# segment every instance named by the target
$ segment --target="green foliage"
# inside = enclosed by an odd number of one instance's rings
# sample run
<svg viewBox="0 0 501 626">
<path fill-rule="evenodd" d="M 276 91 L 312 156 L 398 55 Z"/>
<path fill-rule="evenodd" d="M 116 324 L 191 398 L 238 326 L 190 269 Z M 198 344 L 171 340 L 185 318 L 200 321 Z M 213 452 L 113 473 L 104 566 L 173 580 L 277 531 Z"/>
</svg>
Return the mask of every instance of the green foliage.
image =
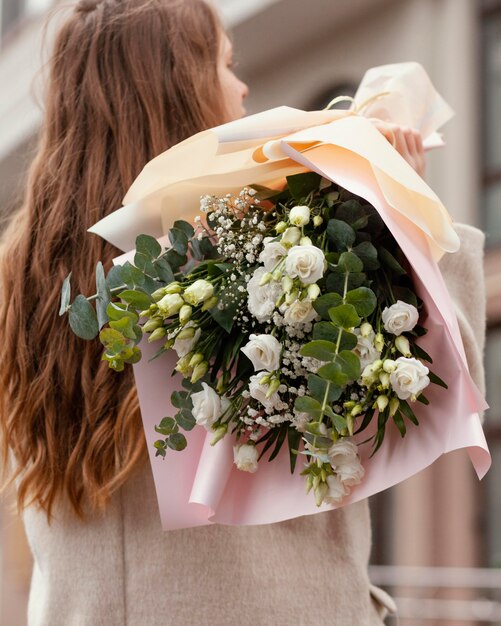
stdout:
<svg viewBox="0 0 501 626">
<path fill-rule="evenodd" d="M 61 298 L 60 303 L 59 316 L 64 315 L 68 310 L 69 305 L 71 296 L 71 271 L 68 276 L 64 279 L 61 290 Z"/>
<path fill-rule="evenodd" d="M 354 244 L 356 238 L 356 234 L 353 228 L 345 222 L 337 219 L 331 218 L 327 225 L 327 234 L 329 239 L 336 249 L 341 252 L 346 250 Z"/>
<path fill-rule="evenodd" d="M 69 324 L 74 333 L 82 339 L 89 340 L 95 339 L 99 332 L 99 326 L 95 309 L 92 306 L 88 300 L 82 295 L 78 295 L 69 308 Z"/>
<path fill-rule="evenodd" d="M 313 172 L 307 172 L 299 174 L 287 176 L 288 190 L 293 199 L 297 202 L 303 202 L 310 193 L 318 190 L 321 178 L 320 175 Z"/>
<path fill-rule="evenodd" d="M 375 293 L 367 287 L 358 287 L 358 288 L 348 291 L 345 297 L 345 301 L 353 306 L 359 316 L 364 317 L 368 317 L 374 310 L 377 304 L 377 299 Z"/>
</svg>

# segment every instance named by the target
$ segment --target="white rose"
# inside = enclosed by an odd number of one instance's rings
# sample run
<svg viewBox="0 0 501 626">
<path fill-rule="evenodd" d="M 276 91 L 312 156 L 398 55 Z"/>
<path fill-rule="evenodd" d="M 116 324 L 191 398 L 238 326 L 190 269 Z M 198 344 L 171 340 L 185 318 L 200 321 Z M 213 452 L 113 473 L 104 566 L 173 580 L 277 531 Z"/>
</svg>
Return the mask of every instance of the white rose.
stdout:
<svg viewBox="0 0 501 626">
<path fill-rule="evenodd" d="M 258 451 L 255 445 L 249 444 L 243 444 L 239 446 L 233 446 L 234 458 L 234 462 L 239 470 L 255 473 L 258 468 L 258 464 L 257 460 L 258 456 Z"/>
<path fill-rule="evenodd" d="M 310 210 L 308 206 L 304 205 L 302 206 L 296 206 L 292 208 L 289 214 L 289 222 L 294 225 L 299 227 L 308 224 L 310 217 Z"/>
<path fill-rule="evenodd" d="M 385 308 L 382 313 L 382 318 L 385 330 L 397 336 L 404 332 L 411 331 L 417 323 L 419 318 L 419 314 L 415 306 L 412 305 L 399 300 L 397 302 L 389 307 Z"/>
<path fill-rule="evenodd" d="M 263 286 L 259 284 L 266 271 L 264 267 L 258 267 L 255 271 L 247 286 L 247 290 L 249 295 L 248 300 L 248 307 L 249 311 L 260 323 L 270 319 L 275 308 L 275 304 L 278 299 L 283 293 L 281 284 L 274 281 L 269 282 Z"/>
<path fill-rule="evenodd" d="M 331 466 L 337 475 L 344 484 L 349 486 L 359 484 L 365 473 L 365 470 L 360 462 L 357 445 L 348 439 L 343 439 L 331 445 L 328 451 L 328 455 Z"/>
<path fill-rule="evenodd" d="M 349 493 L 349 490 L 346 485 L 342 482 L 338 476 L 334 475 L 328 475 L 327 478 L 328 494 L 324 497 L 324 501 L 329 504 L 336 504 L 340 502 L 343 498 L 343 497 Z"/>
<path fill-rule="evenodd" d="M 280 356 L 282 347 L 279 341 L 271 335 L 261 334 L 260 335 L 250 334 L 250 340 L 241 350 L 252 362 L 255 371 L 266 370 L 270 372 L 277 370 L 280 364 Z"/>
<path fill-rule="evenodd" d="M 278 263 L 287 255 L 287 251 L 285 247 L 279 242 L 272 242 L 266 244 L 259 256 L 259 261 L 264 265 L 265 269 L 269 272 L 273 271 Z"/>
<path fill-rule="evenodd" d="M 201 334 L 201 328 L 197 328 L 194 334 L 191 338 L 182 339 L 176 338 L 173 347 L 179 357 L 183 357 L 193 350 L 196 345 Z M 186 328 L 194 325 L 191 321 L 184 327 Z"/>
<path fill-rule="evenodd" d="M 204 279 L 198 279 L 193 284 L 186 288 L 183 295 L 185 301 L 192 305 L 197 305 L 213 296 L 214 290 L 213 284 Z"/>
<path fill-rule="evenodd" d="M 284 315 L 284 319 L 287 325 L 294 325 L 300 323 L 307 323 L 312 321 L 317 317 L 317 313 L 312 304 L 311 300 L 307 298 L 293 301 L 285 310 Z"/>
<path fill-rule="evenodd" d="M 185 303 L 183 299 L 179 294 L 175 293 L 176 294 L 167 294 L 157 302 L 158 309 L 165 317 L 170 317 L 178 313 L 180 309 Z"/>
<path fill-rule="evenodd" d="M 390 374 L 390 381 L 392 388 L 401 400 L 405 400 L 409 398 L 416 397 L 429 385 L 430 381 L 428 374 L 430 370 L 418 360 L 414 358 L 400 357 L 395 362 L 396 367 Z"/>
<path fill-rule="evenodd" d="M 264 408 L 272 408 L 280 403 L 280 397 L 277 392 L 273 393 L 268 399 L 266 396 L 269 386 L 261 384 L 259 382 L 263 375 L 260 373 L 250 377 L 249 382 L 249 390 L 250 396 L 259 402 Z"/>
<path fill-rule="evenodd" d="M 203 382 L 202 383 L 203 390 L 195 393 L 191 397 L 193 405 L 192 413 L 198 425 L 201 425 L 210 430 L 212 425 L 223 413 L 222 406 L 222 399 L 207 383 Z"/>
<path fill-rule="evenodd" d="M 286 258 L 285 267 L 286 273 L 292 278 L 298 277 L 305 284 L 311 284 L 316 282 L 323 276 L 325 259 L 323 251 L 315 246 L 309 245 L 304 246 L 296 246 L 290 249 Z"/>
<path fill-rule="evenodd" d="M 286 229 L 282 235 L 281 239 L 281 243 L 287 247 L 294 246 L 300 241 L 301 237 L 301 230 L 294 226 L 293 226 Z"/>
<path fill-rule="evenodd" d="M 368 335 L 362 335 L 361 330 L 357 328 L 353 331 L 357 336 L 357 344 L 353 351 L 360 359 L 361 369 L 363 370 L 374 361 L 379 359 L 382 353 L 375 348 L 374 343 L 375 334 L 373 330 L 370 331 Z"/>
</svg>

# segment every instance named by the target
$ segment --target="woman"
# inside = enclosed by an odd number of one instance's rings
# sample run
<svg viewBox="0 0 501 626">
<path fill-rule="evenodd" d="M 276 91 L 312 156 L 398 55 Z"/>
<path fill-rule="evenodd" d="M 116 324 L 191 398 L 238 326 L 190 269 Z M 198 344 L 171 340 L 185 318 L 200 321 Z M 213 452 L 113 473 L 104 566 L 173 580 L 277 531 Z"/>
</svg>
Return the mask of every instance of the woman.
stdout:
<svg viewBox="0 0 501 626">
<path fill-rule="evenodd" d="M 212 9 L 201 0 L 104 0 L 80 2 L 59 30 L 50 67 L 45 116 L 37 154 L 30 171 L 24 203 L 5 236 L 1 267 L 0 425 L 4 458 L 10 479 L 16 481 L 19 505 L 35 560 L 29 606 L 29 626 L 200 625 L 376 625 L 393 605 L 391 598 L 369 584 L 367 569 L 371 540 L 368 500 L 336 510 L 270 525 L 248 527 L 210 526 L 167 532 L 161 530 L 151 471 L 147 459 L 137 400 L 130 371 L 111 375 L 96 343 L 79 341 L 56 313 L 61 281 L 71 268 L 75 291 L 91 293 L 94 262 L 103 258 L 108 265 L 118 252 L 100 238 L 87 235 L 87 228 L 120 205 L 123 196 L 146 162 L 191 134 L 243 115 L 247 87 L 235 77 L 231 68 L 231 47 Z M 380 125 L 399 150 L 422 174 L 424 160 L 419 135 L 411 130 Z M 471 276 L 481 285 L 479 264 L 465 257 L 455 271 Z M 481 253 L 481 236 L 472 229 L 471 258 Z M 463 326 L 470 331 L 476 310 L 468 309 Z M 478 359 L 478 349 L 472 340 L 471 354 Z"/>
</svg>

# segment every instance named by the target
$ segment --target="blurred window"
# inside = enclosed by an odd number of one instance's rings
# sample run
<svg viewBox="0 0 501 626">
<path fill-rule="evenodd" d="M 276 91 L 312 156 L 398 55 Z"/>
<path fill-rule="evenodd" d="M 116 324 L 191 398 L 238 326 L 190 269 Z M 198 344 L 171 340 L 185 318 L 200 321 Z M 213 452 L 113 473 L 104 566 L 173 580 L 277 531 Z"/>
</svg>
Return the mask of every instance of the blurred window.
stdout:
<svg viewBox="0 0 501 626">
<path fill-rule="evenodd" d="M 17 30 L 17 29 L 24 19 L 40 15 L 44 13 L 54 4 L 54 0 L 0 0 L 0 40 L 3 42 L 7 34 L 10 34 Z"/>
<path fill-rule="evenodd" d="M 490 0 L 484 3 L 484 9 L 482 15 L 482 26 L 483 58 L 484 94 L 482 122 L 483 126 L 483 207 L 484 225 L 487 235 L 487 245 L 501 245 L 501 1 Z"/>
<path fill-rule="evenodd" d="M 482 66 L 483 78 L 481 111 L 483 142 L 482 176 L 483 182 L 483 224 L 487 237 L 487 246 L 501 248 L 501 0 L 483 0 L 481 16 Z M 484 558 L 486 565 L 493 567 L 501 567 L 501 489 L 500 481 L 501 469 L 501 317 L 489 320 L 485 359 L 487 391 L 487 398 L 490 408 L 486 411 L 485 432 L 492 458 L 492 465 L 481 486 L 482 498 L 481 516 Z M 491 250 L 486 254 L 495 255 L 497 250 Z"/>
</svg>

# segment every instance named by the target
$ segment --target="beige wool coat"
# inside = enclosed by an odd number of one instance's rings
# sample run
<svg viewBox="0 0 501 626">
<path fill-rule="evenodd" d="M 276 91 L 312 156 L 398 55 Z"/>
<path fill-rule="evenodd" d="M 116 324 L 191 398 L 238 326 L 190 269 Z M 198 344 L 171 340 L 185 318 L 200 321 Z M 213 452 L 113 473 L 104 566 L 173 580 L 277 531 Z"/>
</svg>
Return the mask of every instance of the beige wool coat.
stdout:
<svg viewBox="0 0 501 626">
<path fill-rule="evenodd" d="M 341 508 L 274 524 L 245 527 L 213 525 L 166 532 L 161 530 L 150 464 L 143 467 L 113 498 L 105 514 L 93 517 L 84 523 L 74 518 L 65 502 L 59 504 L 54 522 L 49 527 L 44 513 L 31 506 L 24 513 L 25 529 L 35 558 L 29 604 L 29 626 L 365 626 L 377 626 L 384 623 L 384 616 L 395 608 L 392 598 L 370 583 L 367 569 L 371 547 L 371 529 L 368 499 Z M 457 310 L 472 374 L 483 390 L 482 356 L 485 322 L 485 301 L 482 270 L 483 234 L 472 227 L 457 225 L 462 243 L 461 251 L 444 259 L 441 265 Z"/>
</svg>

